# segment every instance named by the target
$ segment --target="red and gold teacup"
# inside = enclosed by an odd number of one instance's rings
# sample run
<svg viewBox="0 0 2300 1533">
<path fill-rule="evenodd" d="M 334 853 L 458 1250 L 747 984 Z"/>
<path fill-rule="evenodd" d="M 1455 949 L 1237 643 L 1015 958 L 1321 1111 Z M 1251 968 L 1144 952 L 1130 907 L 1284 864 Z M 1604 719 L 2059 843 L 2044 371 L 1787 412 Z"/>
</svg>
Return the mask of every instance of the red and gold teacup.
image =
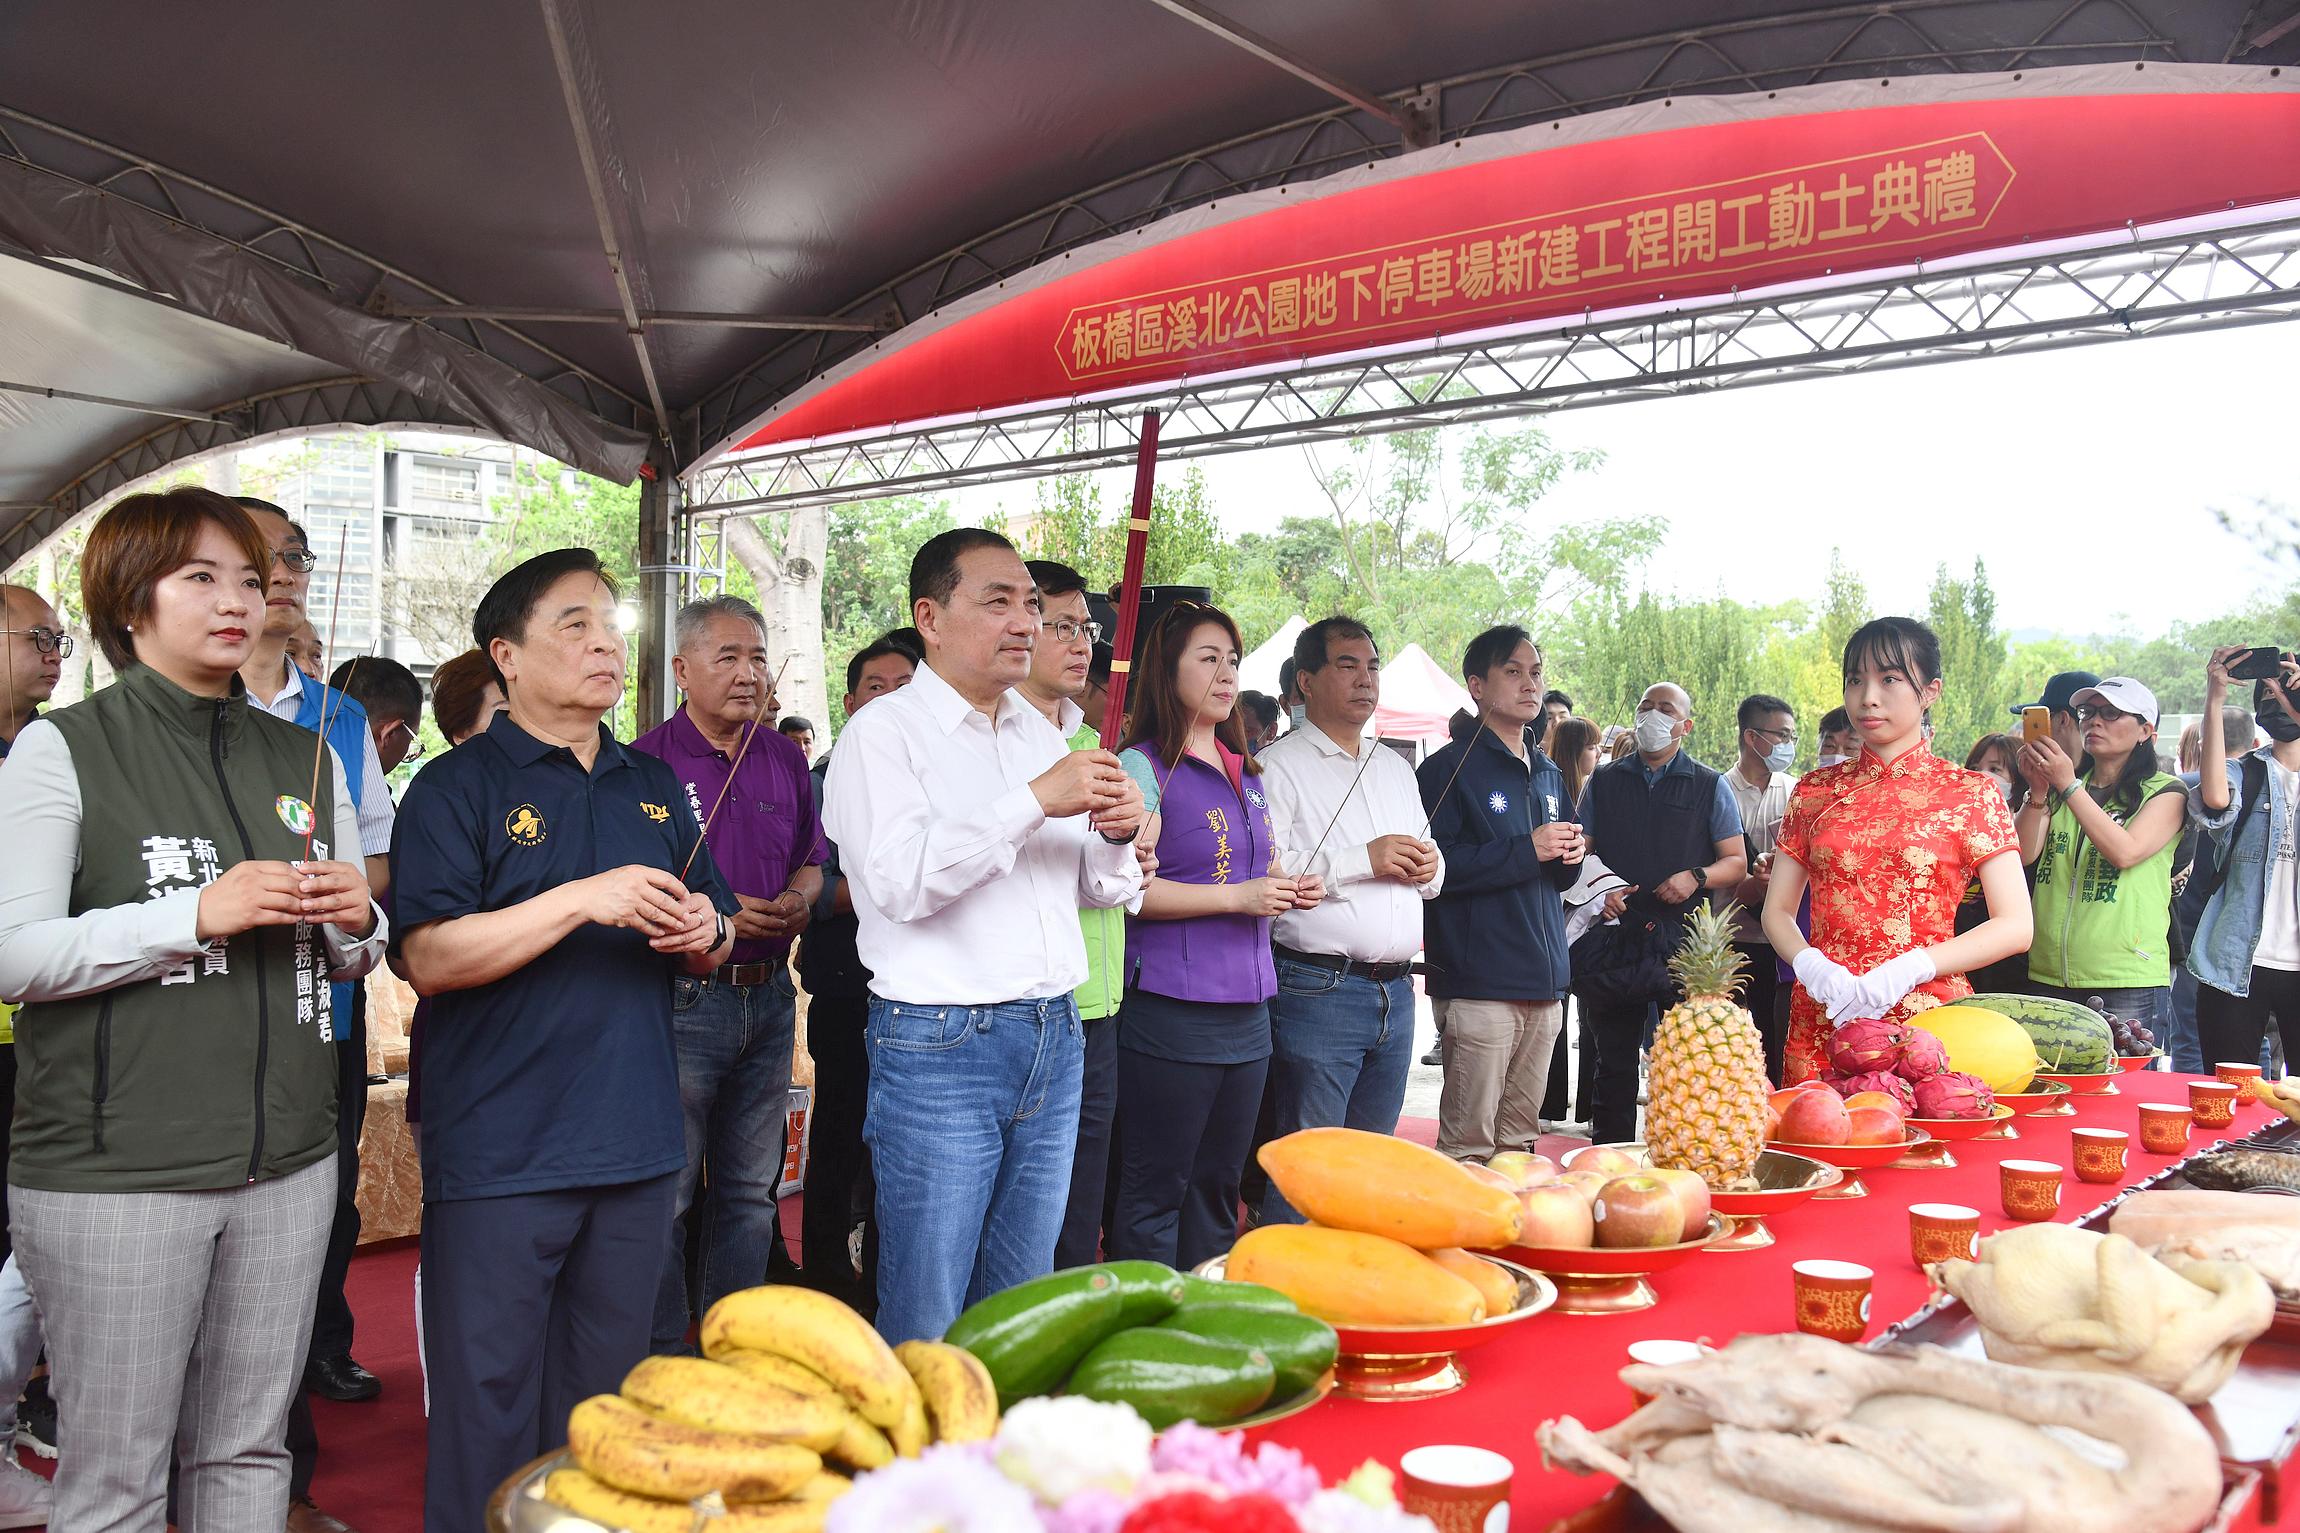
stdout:
<svg viewBox="0 0 2300 1533">
<path fill-rule="evenodd" d="M 1936 1262 L 1954 1259 L 1973 1260 L 1981 1215 L 1978 1210 L 1966 1206 L 1941 1203 L 1919 1203 L 1910 1207 L 1910 1236 L 1912 1261 L 1921 1268 Z"/>
<path fill-rule="evenodd" d="M 2127 1172 L 2130 1135 L 2122 1130 L 2081 1126 L 2072 1131 L 2073 1169 L 2080 1180 L 2090 1183 L 2109 1184 L 2122 1182 Z"/>
<path fill-rule="evenodd" d="M 2226 1127 L 2232 1123 L 2238 1086 L 2225 1080 L 2203 1081 L 2190 1081 L 2188 1089 L 2191 1110 L 2196 1125 L 2209 1128 Z"/>
<path fill-rule="evenodd" d="M 1485 1533 L 1489 1526 L 1507 1527 L 1507 1511 L 1495 1520 L 1495 1510 L 1507 1507 L 1514 1469 L 1510 1459 L 1484 1448 L 1460 1445 L 1429 1445 L 1408 1450 L 1400 1457 L 1400 1501 L 1405 1512 L 1429 1519 L 1441 1533 Z"/>
<path fill-rule="evenodd" d="M 2026 1221 L 2041 1221 L 2056 1218 L 2061 1208 L 2063 1168 L 2055 1163 L 2032 1160 L 2012 1159 L 2000 1163 L 2000 1185 L 2003 1211 L 2008 1217 Z"/>
<path fill-rule="evenodd" d="M 1870 1317 L 1873 1270 L 1857 1264 L 1832 1260 L 1805 1260 L 1792 1264 L 1798 1330 L 1849 1344 L 1858 1343 L 1866 1333 Z"/>
<path fill-rule="evenodd" d="M 2248 1090 L 2250 1082 L 2260 1080 L 2264 1073 L 2259 1065 L 2236 1062 L 2219 1062 L 2214 1067 L 2215 1077 L 2218 1081 L 2235 1086 L 2242 1092 Z"/>
<path fill-rule="evenodd" d="M 2146 1152 L 2159 1155 L 2174 1155 L 2186 1153 L 2193 1116 L 2191 1108 L 2185 1105 L 2161 1103 L 2142 1103 L 2138 1109 L 2141 1145 Z"/>
</svg>

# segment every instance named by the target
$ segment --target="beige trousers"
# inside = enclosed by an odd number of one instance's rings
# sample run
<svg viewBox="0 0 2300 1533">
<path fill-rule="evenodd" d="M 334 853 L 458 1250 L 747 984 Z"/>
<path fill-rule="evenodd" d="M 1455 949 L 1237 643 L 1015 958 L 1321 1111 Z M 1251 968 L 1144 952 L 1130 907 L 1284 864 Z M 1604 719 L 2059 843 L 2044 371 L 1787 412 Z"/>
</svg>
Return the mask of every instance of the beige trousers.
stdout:
<svg viewBox="0 0 2300 1533">
<path fill-rule="evenodd" d="M 1551 1055 L 1561 1032 L 1563 1002 L 1455 999 L 1447 1000 L 1442 1041 L 1444 1077 L 1436 1148 L 1452 1158 L 1484 1161 L 1500 1150 L 1532 1150 L 1540 1132 L 1539 1111 L 1546 1091 Z"/>
</svg>

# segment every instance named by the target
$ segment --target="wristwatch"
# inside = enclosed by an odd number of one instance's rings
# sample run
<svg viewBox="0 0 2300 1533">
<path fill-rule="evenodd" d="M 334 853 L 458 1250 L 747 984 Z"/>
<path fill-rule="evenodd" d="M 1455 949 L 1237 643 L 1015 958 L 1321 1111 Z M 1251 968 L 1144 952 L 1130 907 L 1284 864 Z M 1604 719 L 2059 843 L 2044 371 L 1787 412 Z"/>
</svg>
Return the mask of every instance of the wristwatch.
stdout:
<svg viewBox="0 0 2300 1533">
<path fill-rule="evenodd" d="M 1708 885 L 1707 867 L 1703 865 L 1690 870 L 1697 890 L 1706 889 Z"/>
</svg>

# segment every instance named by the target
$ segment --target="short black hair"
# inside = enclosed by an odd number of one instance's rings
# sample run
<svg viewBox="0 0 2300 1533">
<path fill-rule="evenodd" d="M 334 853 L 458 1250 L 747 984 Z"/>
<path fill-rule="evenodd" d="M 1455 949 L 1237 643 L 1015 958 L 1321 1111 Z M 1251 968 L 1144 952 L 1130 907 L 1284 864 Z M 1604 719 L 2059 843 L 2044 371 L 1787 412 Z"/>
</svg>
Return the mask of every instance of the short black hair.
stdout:
<svg viewBox="0 0 2300 1533">
<path fill-rule="evenodd" d="M 1845 733 L 1852 728 L 1848 711 L 1842 707 L 1837 707 L 1824 714 L 1820 724 L 1820 733 L 1824 735 Z"/>
<path fill-rule="evenodd" d="M 1100 684 L 1106 684 L 1113 670 L 1114 650 L 1109 641 L 1098 641 L 1093 645 L 1088 672 L 1090 681 Z"/>
<path fill-rule="evenodd" d="M 891 656 L 901 656 L 916 666 L 921 659 L 913 648 L 895 640 L 894 633 L 882 636 L 850 657 L 846 670 L 846 692 L 850 697 L 858 690 L 864 667 L 874 660 Z"/>
<path fill-rule="evenodd" d="M 329 678 L 328 684 L 362 706 L 370 720 L 397 719 L 417 728 L 422 720 L 424 696 L 422 685 L 412 671 L 398 661 L 382 656 L 365 656 L 343 661 Z"/>
<path fill-rule="evenodd" d="M 589 573 L 601 581 L 612 595 L 619 595 L 619 587 L 594 550 L 579 547 L 551 550 L 527 559 L 496 580 L 481 599 L 473 619 L 474 644 L 487 659 L 489 670 L 498 687 L 508 692 L 508 684 L 492 656 L 491 644 L 497 638 L 524 643 L 527 622 L 546 591 L 557 581 L 572 573 Z"/>
<path fill-rule="evenodd" d="M 1552 689 L 1544 693 L 1542 701 L 1544 709 L 1554 705 L 1562 704 L 1570 714 L 1574 705 L 1571 697 L 1559 690 Z"/>
<path fill-rule="evenodd" d="M 1941 678 L 1940 644 L 1932 630 L 1924 624 L 1907 617 L 1888 616 L 1872 620 L 1857 630 L 1846 643 L 1842 658 L 1842 673 L 1848 681 L 1865 662 L 1878 671 L 1899 670 L 1919 687 Z"/>
<path fill-rule="evenodd" d="M 1517 625 L 1496 625 L 1476 635 L 1465 649 L 1462 662 L 1463 680 L 1485 677 L 1494 667 L 1507 661 L 1520 644 L 1533 645 L 1532 637 L 1526 629 Z M 1539 645 L 1534 645 L 1536 656 L 1540 655 Z"/>
<path fill-rule="evenodd" d="M 1759 727 L 1759 722 L 1764 716 L 1774 713 L 1786 713 L 1794 717 L 1795 710 L 1791 704 L 1782 698 L 1768 694 L 1754 694 L 1747 697 L 1740 703 L 1737 713 L 1737 729 L 1744 730 Z"/>
<path fill-rule="evenodd" d="M 287 523 L 297 538 L 309 549 L 310 541 L 308 533 L 302 525 L 282 507 L 265 499 L 249 496 L 231 496 L 231 500 L 244 509 L 255 512 L 264 512 L 278 516 Z"/>
<path fill-rule="evenodd" d="M 1297 637 L 1291 659 L 1295 670 L 1290 680 L 1297 681 L 1301 674 L 1320 672 L 1329 661 L 1331 642 L 1336 639 L 1362 639 L 1375 644 L 1378 658 L 1378 646 L 1370 629 L 1360 621 L 1343 614 L 1336 614 L 1305 627 Z"/>
<path fill-rule="evenodd" d="M 1280 707 L 1276 699 L 1256 690 L 1245 690 L 1238 695 L 1238 705 L 1240 709 L 1252 715 L 1257 732 L 1275 728 L 1280 716 Z"/>
<path fill-rule="evenodd" d="M 1279 674 L 1280 699 L 1295 696 L 1299 666 L 1297 661 L 1290 655 L 1281 662 Z"/>
<path fill-rule="evenodd" d="M 955 592 L 959 576 L 959 561 L 965 553 L 978 548 L 995 547 L 1013 551 L 1012 543 L 1001 534 L 982 528 L 967 527 L 948 530 L 929 539 L 914 555 L 909 574 L 910 599 L 914 603 L 922 598 L 934 601 L 938 605 L 947 605 Z"/>
<path fill-rule="evenodd" d="M 814 725 L 805 716 L 789 715 L 782 718 L 776 726 L 779 733 L 787 736 L 803 733 L 814 733 Z"/>
<path fill-rule="evenodd" d="M 1043 599 L 1074 593 L 1085 593 L 1088 588 L 1084 579 L 1073 567 L 1057 561 L 1033 559 L 1026 561 L 1025 566 Z"/>
</svg>

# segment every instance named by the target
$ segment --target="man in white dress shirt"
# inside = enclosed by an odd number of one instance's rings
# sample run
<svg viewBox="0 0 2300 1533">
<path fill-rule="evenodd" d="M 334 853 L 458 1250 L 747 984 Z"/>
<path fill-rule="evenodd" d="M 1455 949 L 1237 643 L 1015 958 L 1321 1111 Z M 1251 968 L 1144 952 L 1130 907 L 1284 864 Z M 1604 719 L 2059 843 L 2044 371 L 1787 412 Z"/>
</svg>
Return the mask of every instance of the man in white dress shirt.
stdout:
<svg viewBox="0 0 2300 1533">
<path fill-rule="evenodd" d="M 1280 914 L 1273 930 L 1279 991 L 1271 1003 L 1273 1132 L 1279 1136 L 1309 1127 L 1342 1126 L 1388 1135 L 1396 1128 L 1412 1058 L 1415 1006 L 1409 965 L 1422 946 L 1423 905 L 1443 888 L 1444 867 L 1435 845 L 1421 836 L 1425 818 L 1413 770 L 1399 754 L 1362 735 L 1378 704 L 1380 660 L 1368 628 L 1338 615 L 1308 626 L 1295 642 L 1295 676 L 1306 711 L 1306 722 L 1261 755 L 1281 866 L 1323 880 L 1327 896 L 1317 907 Z M 1273 1184 L 1262 1200 L 1263 1221 L 1302 1221 Z"/>
<path fill-rule="evenodd" d="M 867 1043 L 871 1069 L 865 1132 L 873 1157 L 880 1242 L 877 1327 L 888 1342 L 939 1337 L 967 1304 L 1049 1270 L 1067 1199 L 1080 1102 L 1084 1037 L 1072 993 L 1088 976 L 1078 909 L 1124 905 L 1141 884 L 1132 842 L 1145 817 L 1140 793 L 1108 751 L 1070 751 L 1064 734 L 1014 688 L 1027 675 L 1040 624 L 1040 597 L 1019 555 L 997 534 L 969 527 L 935 536 L 914 556 L 910 576 L 913 617 L 927 654 L 911 685 L 851 718 L 834 754 L 825 789 L 825 821 L 853 890 L 859 955 L 873 975 Z"/>
</svg>

